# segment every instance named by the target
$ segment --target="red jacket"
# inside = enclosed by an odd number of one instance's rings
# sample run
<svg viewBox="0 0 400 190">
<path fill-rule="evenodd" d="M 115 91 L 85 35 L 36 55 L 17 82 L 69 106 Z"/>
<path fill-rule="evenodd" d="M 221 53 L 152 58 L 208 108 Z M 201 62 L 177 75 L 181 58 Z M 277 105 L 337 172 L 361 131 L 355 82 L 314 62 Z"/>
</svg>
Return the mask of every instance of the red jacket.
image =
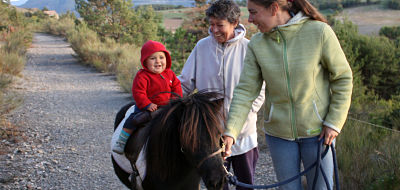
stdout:
<svg viewBox="0 0 400 190">
<path fill-rule="evenodd" d="M 171 69 L 167 68 L 160 74 L 156 74 L 151 72 L 146 69 L 140 69 L 137 74 L 133 82 L 132 91 L 133 96 L 136 104 L 140 110 L 144 108 L 151 103 L 159 105 L 163 105 L 167 104 L 170 99 L 175 97 L 177 97 L 169 92 L 173 92 L 180 96 L 182 96 L 181 84 L 179 80 Z M 169 93 L 160 93 L 162 92 L 167 92 Z"/>
<path fill-rule="evenodd" d="M 141 53 L 141 61 L 143 69 L 140 69 L 136 75 L 133 82 L 132 91 L 133 97 L 136 103 L 136 106 L 141 110 L 147 106 L 151 103 L 158 105 L 163 105 L 167 104 L 170 99 L 176 97 L 177 94 L 182 98 L 182 93 L 181 84 L 179 80 L 171 69 L 171 58 L 169 53 L 164 46 L 164 45 L 159 42 L 149 40 L 142 46 Z M 166 56 L 166 69 L 160 74 L 156 74 L 149 71 L 144 65 L 145 60 L 152 54 L 159 51 L 163 51 Z M 170 92 L 176 93 L 175 95 Z"/>
</svg>

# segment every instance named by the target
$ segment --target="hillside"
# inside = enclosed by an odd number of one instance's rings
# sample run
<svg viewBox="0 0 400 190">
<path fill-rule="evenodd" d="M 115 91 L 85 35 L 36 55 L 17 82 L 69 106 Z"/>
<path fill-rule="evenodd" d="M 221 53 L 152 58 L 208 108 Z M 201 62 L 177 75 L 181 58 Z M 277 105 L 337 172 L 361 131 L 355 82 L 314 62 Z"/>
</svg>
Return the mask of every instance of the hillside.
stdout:
<svg viewBox="0 0 400 190">
<path fill-rule="evenodd" d="M 55 10 L 59 13 L 65 13 L 69 10 L 75 10 L 75 0 L 29 0 L 24 4 L 19 6 L 19 7 L 26 8 L 37 8 L 42 9 L 46 7 L 50 10 Z M 134 6 L 146 4 L 165 4 L 178 5 L 182 5 L 186 7 L 190 7 L 194 5 L 194 0 L 131 0 L 134 5 Z"/>
<path fill-rule="evenodd" d="M 18 7 L 27 8 L 37 8 L 42 9 L 45 7 L 46 7 L 50 10 L 54 10 L 58 13 L 66 13 L 67 11 L 71 11 L 75 10 L 75 1 L 73 0 L 28 0 L 26 3 Z"/>
</svg>

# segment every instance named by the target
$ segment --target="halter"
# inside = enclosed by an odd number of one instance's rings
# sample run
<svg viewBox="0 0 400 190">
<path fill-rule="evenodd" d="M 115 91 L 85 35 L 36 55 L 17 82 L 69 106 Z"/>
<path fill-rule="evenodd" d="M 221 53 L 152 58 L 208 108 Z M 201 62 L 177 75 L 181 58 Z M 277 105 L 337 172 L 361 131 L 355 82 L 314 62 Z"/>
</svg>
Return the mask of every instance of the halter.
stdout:
<svg viewBox="0 0 400 190">
<path fill-rule="evenodd" d="M 222 143 L 222 144 L 221 148 L 211 154 L 204 158 L 198 163 L 197 168 L 199 169 L 200 167 L 204 162 L 205 161 L 223 152 L 225 152 L 225 143 Z M 223 142 L 222 136 L 221 138 L 222 142 Z"/>
</svg>

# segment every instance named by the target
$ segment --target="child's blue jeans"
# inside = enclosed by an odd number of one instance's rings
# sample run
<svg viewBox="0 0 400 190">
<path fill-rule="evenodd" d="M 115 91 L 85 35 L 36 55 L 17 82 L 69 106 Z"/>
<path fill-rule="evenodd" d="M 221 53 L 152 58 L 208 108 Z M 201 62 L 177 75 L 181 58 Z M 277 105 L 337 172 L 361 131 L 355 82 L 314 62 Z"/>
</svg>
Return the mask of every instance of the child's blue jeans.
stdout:
<svg viewBox="0 0 400 190">
<path fill-rule="evenodd" d="M 142 112 L 139 108 L 135 107 L 135 109 L 133 113 L 131 113 L 131 114 L 126 120 L 124 124 L 123 128 L 132 129 L 134 129 L 136 126 L 133 125 L 133 121 L 135 116 L 136 115 L 141 112 Z"/>
</svg>

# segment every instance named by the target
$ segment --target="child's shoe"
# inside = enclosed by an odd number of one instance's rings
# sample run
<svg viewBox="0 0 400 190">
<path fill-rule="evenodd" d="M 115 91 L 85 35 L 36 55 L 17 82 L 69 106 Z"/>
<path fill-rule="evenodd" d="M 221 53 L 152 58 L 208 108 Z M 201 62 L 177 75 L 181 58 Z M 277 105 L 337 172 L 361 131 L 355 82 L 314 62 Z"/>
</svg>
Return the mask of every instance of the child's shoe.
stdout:
<svg viewBox="0 0 400 190">
<path fill-rule="evenodd" d="M 130 134 L 126 132 L 123 130 L 122 130 L 118 139 L 115 143 L 112 148 L 112 151 L 119 154 L 123 154 L 124 152 L 124 148 L 125 150 L 126 143 L 130 135 Z"/>
</svg>

